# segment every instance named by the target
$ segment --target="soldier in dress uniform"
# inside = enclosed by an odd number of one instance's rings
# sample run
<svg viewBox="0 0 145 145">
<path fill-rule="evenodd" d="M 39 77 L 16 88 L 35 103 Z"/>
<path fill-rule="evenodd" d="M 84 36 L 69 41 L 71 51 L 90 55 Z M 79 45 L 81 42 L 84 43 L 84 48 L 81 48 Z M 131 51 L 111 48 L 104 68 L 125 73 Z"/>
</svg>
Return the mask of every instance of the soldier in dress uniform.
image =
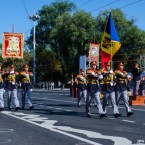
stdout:
<svg viewBox="0 0 145 145">
<path fill-rule="evenodd" d="M 9 70 L 5 72 L 5 86 L 7 93 L 8 109 L 11 110 L 11 106 L 12 98 L 12 96 L 14 100 L 15 110 L 19 110 L 20 108 L 19 99 L 18 101 L 17 92 L 18 77 L 19 73 L 14 70 L 14 65 L 10 65 L 9 68 Z"/>
<path fill-rule="evenodd" d="M 4 82 L 3 78 L 4 72 L 2 69 L 2 65 L 0 62 L 0 110 L 1 112 L 4 108 L 4 102 L 3 95 L 5 90 L 4 89 Z"/>
<path fill-rule="evenodd" d="M 91 67 L 91 68 L 87 70 L 87 94 L 86 107 L 86 111 L 87 117 L 90 117 L 90 103 L 93 98 L 97 99 L 96 100 L 97 106 L 99 110 L 98 111 L 100 115 L 100 118 L 104 117 L 102 106 L 100 99 L 99 81 L 99 77 L 101 76 L 101 72 L 98 70 L 96 70 L 97 64 L 95 61 L 93 61 L 90 63 Z"/>
<path fill-rule="evenodd" d="M 124 101 L 127 113 L 127 115 L 128 117 L 134 114 L 132 113 L 134 112 L 132 112 L 128 102 L 129 98 L 127 92 L 128 91 L 130 91 L 130 89 L 128 85 L 127 78 L 127 72 L 123 70 L 123 64 L 121 63 L 118 64 L 118 68 L 115 72 L 116 78 L 117 79 L 116 86 L 116 91 L 117 99 L 116 97 L 117 101 L 117 106 L 119 103 L 119 99 L 120 101 L 121 97 L 123 97 L 123 101 Z"/>
<path fill-rule="evenodd" d="M 84 70 L 85 69 L 80 69 L 80 73 L 81 74 L 77 75 L 78 85 L 78 107 L 82 106 L 81 105 L 81 99 L 84 97 L 86 103 L 87 93 L 87 85 L 86 76 Z"/>
<path fill-rule="evenodd" d="M 32 84 L 31 86 L 32 82 L 32 76 L 33 76 L 32 72 L 29 72 L 28 70 L 29 68 L 27 64 L 23 65 L 23 71 L 20 72 L 20 78 L 22 90 L 22 108 L 24 111 L 25 106 L 26 94 L 27 96 L 27 97 L 29 109 L 33 109 L 34 107 L 32 103 L 31 96 L 32 88 Z"/>
<path fill-rule="evenodd" d="M 105 68 L 106 67 L 103 71 L 102 69 L 103 80 L 104 84 L 103 82 L 102 90 L 104 95 L 103 100 L 103 110 L 105 114 L 106 118 L 107 116 L 107 102 L 110 97 L 112 108 L 113 106 L 113 110 L 115 118 L 120 117 L 118 116 L 122 116 L 121 115 L 118 110 L 117 104 L 116 103 L 115 92 L 114 88 L 115 82 L 116 81 L 114 72 L 112 71 L 110 66 L 110 62 L 109 62 L 105 64 Z"/>
</svg>

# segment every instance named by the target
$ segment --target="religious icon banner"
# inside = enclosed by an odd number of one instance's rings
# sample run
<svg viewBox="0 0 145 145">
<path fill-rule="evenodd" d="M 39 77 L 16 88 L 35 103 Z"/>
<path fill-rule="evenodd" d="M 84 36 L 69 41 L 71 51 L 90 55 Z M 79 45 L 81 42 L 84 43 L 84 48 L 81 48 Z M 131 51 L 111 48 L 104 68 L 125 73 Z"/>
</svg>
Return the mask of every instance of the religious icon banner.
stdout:
<svg viewBox="0 0 145 145">
<path fill-rule="evenodd" d="M 2 52 L 2 58 L 17 58 L 22 59 L 23 57 L 23 51 L 24 39 L 24 35 L 21 33 L 11 33 L 5 32 L 3 33 L 3 37 Z"/>
</svg>

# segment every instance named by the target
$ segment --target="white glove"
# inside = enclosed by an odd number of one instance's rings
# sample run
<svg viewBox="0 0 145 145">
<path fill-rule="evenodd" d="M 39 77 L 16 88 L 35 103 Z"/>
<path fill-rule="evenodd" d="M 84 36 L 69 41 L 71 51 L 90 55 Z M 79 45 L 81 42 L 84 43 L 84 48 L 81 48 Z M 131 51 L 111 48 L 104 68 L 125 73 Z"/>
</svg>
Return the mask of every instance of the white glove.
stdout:
<svg viewBox="0 0 145 145">
<path fill-rule="evenodd" d="M 27 78 L 29 74 L 25 74 L 25 75 Z"/>
<path fill-rule="evenodd" d="M 4 92 L 2 93 L 5 93 L 5 89 L 1 90 Z"/>
<path fill-rule="evenodd" d="M 95 75 L 95 72 L 90 73 L 93 75 Z"/>
<path fill-rule="evenodd" d="M 113 70 L 108 71 L 112 74 L 113 72 Z"/>
<path fill-rule="evenodd" d="M 110 82 L 110 86 L 113 86 L 113 84 L 114 83 Z"/>
<path fill-rule="evenodd" d="M 31 92 L 34 90 L 30 89 L 30 93 Z"/>
<path fill-rule="evenodd" d="M 14 70 L 13 70 L 9 73 L 12 74 L 14 73 Z"/>
<path fill-rule="evenodd" d="M 15 82 L 12 82 L 12 85 L 15 85 Z"/>
<path fill-rule="evenodd" d="M 103 75 L 99 75 L 98 79 L 100 80 L 103 79 Z"/>
</svg>

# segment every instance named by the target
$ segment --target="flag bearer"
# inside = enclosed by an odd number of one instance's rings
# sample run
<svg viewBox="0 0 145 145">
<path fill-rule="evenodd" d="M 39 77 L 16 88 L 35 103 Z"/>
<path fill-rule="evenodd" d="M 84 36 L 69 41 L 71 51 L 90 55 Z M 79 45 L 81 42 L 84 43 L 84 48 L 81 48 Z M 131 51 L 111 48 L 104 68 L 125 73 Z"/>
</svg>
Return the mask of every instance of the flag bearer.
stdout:
<svg viewBox="0 0 145 145">
<path fill-rule="evenodd" d="M 14 101 L 15 110 L 19 110 L 20 108 L 19 99 L 18 101 L 17 93 L 17 89 L 18 77 L 19 73 L 14 70 L 14 65 L 10 65 L 9 68 L 10 69 L 6 72 L 5 73 L 5 86 L 7 93 L 7 99 L 8 105 L 8 109 L 11 110 L 12 105 L 11 107 L 12 97 Z"/>
<path fill-rule="evenodd" d="M 103 110 L 105 114 L 106 118 L 107 116 L 107 102 L 110 97 L 111 105 L 112 105 L 115 118 L 120 117 L 118 116 L 122 116 L 121 115 L 118 110 L 117 104 L 116 103 L 115 92 L 114 88 L 115 82 L 115 75 L 113 71 L 112 71 L 110 66 L 110 62 L 109 62 L 105 64 L 105 68 L 102 72 L 103 78 L 103 82 L 104 82 L 102 87 L 103 95 L 104 93 L 103 104 Z"/>
</svg>

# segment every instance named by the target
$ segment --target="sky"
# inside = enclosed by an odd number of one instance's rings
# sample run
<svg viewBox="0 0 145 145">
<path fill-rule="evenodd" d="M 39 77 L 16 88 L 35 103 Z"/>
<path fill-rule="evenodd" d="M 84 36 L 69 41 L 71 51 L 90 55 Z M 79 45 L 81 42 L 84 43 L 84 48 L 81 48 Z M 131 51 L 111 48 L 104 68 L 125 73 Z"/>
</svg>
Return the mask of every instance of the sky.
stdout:
<svg viewBox="0 0 145 145">
<path fill-rule="evenodd" d="M 27 18 L 32 15 L 41 9 L 43 5 L 48 5 L 57 0 L 0 0 L 1 3 L 0 8 L 0 21 L 1 19 L 0 26 L 0 43 L 2 43 L 2 38 L 3 32 L 12 32 L 12 25 L 14 25 L 14 32 L 17 33 L 24 33 L 24 36 L 26 40 L 30 35 L 30 31 L 33 27 L 33 21 Z M 79 9 L 85 10 L 87 12 L 91 12 L 93 16 L 95 16 L 96 17 L 101 10 L 109 10 L 119 8 L 122 10 L 128 19 L 133 18 L 137 19 L 135 24 L 140 28 L 140 29 L 145 30 L 145 4 L 145 0 L 70 0 L 70 2 L 74 2 L 78 8 Z M 61 1 L 59 0 L 58 0 L 56 1 Z"/>
</svg>

